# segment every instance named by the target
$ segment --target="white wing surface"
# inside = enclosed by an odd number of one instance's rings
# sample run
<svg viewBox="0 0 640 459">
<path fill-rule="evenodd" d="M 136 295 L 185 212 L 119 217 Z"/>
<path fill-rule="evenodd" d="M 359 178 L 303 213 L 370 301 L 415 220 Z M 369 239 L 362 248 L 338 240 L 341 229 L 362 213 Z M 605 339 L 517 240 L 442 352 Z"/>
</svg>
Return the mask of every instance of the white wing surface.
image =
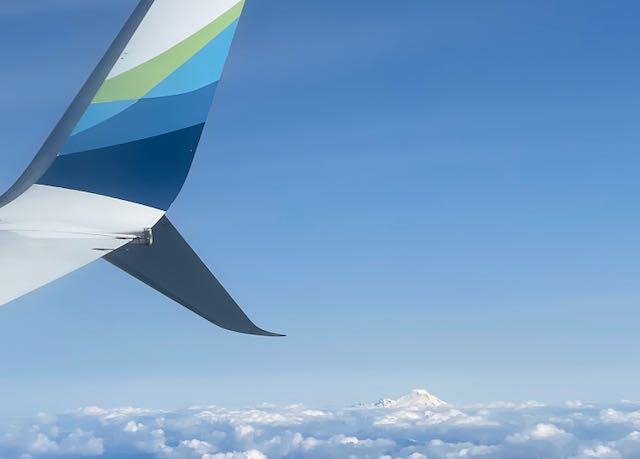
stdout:
<svg viewBox="0 0 640 459">
<path fill-rule="evenodd" d="M 34 185 L 18 198 L 0 209 L 0 277 L 2 281 L 0 288 L 0 304 L 4 304 L 40 287 L 92 262 L 136 239 L 144 239 L 144 228 L 152 228 L 163 215 L 163 211 L 138 204 L 84 192 L 40 185 Z"/>
</svg>

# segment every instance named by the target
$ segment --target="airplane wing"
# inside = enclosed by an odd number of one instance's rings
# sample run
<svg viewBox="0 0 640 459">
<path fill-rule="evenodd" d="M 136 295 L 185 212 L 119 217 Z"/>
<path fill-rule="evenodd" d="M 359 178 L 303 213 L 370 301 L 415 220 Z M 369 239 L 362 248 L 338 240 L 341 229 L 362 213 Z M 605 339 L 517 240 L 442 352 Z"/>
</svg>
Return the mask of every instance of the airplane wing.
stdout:
<svg viewBox="0 0 640 459">
<path fill-rule="evenodd" d="M 0 306 L 103 257 L 112 263 L 217 325 L 238 332 L 261 335 L 275 335 L 255 327 L 168 221 L 165 214 L 182 188 L 192 163 L 224 67 L 245 0 L 141 0 L 118 36 L 32 162 L 15 184 L 0 199 Z M 159 234 L 154 245 L 154 231 Z"/>
</svg>

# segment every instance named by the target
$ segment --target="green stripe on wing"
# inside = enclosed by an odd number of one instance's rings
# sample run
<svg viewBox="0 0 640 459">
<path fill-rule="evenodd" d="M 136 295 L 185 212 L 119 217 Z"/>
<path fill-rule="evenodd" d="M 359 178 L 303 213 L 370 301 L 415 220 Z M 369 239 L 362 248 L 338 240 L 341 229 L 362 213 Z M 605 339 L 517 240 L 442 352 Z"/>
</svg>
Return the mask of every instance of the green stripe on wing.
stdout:
<svg viewBox="0 0 640 459">
<path fill-rule="evenodd" d="M 165 52 L 146 62 L 126 72 L 106 81 L 95 96 L 93 102 L 108 102 L 120 100 L 137 99 L 141 98 L 173 72 L 184 64 L 206 45 L 240 17 L 244 4 L 244 0 L 240 2 L 207 26 Z"/>
</svg>

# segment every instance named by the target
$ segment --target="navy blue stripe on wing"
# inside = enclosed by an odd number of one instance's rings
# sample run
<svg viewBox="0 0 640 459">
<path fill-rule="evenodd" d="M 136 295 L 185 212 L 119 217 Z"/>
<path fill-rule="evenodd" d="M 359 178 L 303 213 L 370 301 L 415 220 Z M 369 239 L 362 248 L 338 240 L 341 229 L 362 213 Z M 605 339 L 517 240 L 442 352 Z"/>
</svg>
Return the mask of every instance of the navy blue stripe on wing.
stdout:
<svg viewBox="0 0 640 459">
<path fill-rule="evenodd" d="M 40 180 L 38 184 L 54 186 L 89 192 L 138 203 L 163 210 L 167 210 L 179 193 L 187 177 L 205 123 L 203 123 L 183 129 L 150 138 L 93 150 L 58 156 L 52 166 Z"/>
</svg>

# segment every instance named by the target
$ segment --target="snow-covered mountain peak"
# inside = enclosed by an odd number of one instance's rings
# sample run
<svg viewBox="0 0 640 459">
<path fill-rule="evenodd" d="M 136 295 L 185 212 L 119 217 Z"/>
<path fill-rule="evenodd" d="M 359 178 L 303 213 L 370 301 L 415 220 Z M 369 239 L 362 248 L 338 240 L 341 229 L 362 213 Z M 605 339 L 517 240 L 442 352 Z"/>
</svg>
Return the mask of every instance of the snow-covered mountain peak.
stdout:
<svg viewBox="0 0 640 459">
<path fill-rule="evenodd" d="M 446 405 L 446 402 L 438 398 L 424 389 L 417 389 L 397 399 L 382 399 L 375 403 L 373 407 L 380 408 L 406 408 L 410 409 L 423 408 L 434 408 Z"/>
</svg>

